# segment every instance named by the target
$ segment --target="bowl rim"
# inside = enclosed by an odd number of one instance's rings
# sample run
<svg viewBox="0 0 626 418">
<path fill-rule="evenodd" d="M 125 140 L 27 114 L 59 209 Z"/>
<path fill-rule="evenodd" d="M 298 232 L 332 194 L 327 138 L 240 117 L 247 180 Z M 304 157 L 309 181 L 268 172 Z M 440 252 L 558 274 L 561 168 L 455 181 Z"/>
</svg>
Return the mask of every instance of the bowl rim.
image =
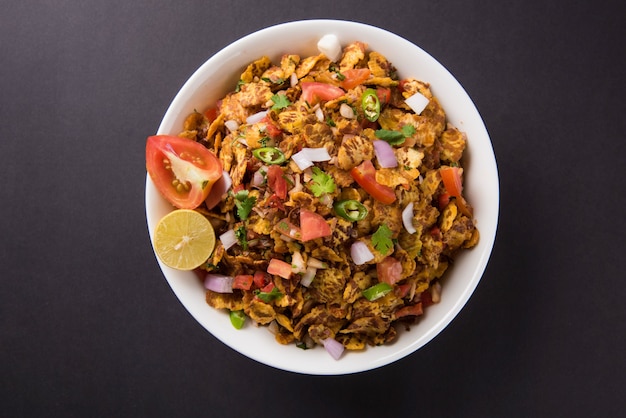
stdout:
<svg viewBox="0 0 626 418">
<path fill-rule="evenodd" d="M 454 107 L 464 108 L 466 119 L 459 122 L 477 134 L 469 136 L 468 151 L 473 149 L 472 144 L 479 138 L 481 153 L 472 152 L 471 164 L 476 160 L 476 169 L 481 173 L 473 173 L 473 169 L 467 171 L 472 180 L 484 176 L 480 181 L 482 188 L 472 189 L 478 196 L 488 200 L 488 205 L 481 209 L 481 217 L 476 216 L 480 233 L 480 254 L 473 254 L 471 277 L 462 288 L 455 299 L 447 302 L 445 312 L 436 312 L 438 304 L 428 308 L 436 317 L 422 333 L 417 332 L 418 324 L 408 333 L 402 332 L 399 338 L 408 340 L 378 347 L 368 347 L 364 352 L 352 353 L 336 362 L 325 353 L 312 354 L 313 350 L 306 350 L 307 357 L 287 354 L 278 343 L 276 348 L 259 350 L 249 346 L 251 336 L 243 333 L 253 332 L 256 338 L 258 329 L 233 330 L 225 314 L 220 322 L 215 320 L 220 313 L 207 305 L 201 308 L 196 299 L 192 300 L 190 286 L 183 277 L 194 273 L 176 271 L 166 266 L 155 256 L 165 278 L 182 305 L 209 333 L 226 345 L 245 356 L 265 365 L 290 372 L 313 375 L 337 375 L 363 372 L 384 366 L 410 355 L 439 335 L 454 319 L 466 304 L 478 285 L 485 271 L 495 243 L 499 212 L 499 186 L 498 171 L 492 144 L 482 118 L 467 92 L 450 72 L 438 61 L 417 45 L 390 31 L 364 23 L 332 19 L 306 19 L 286 22 L 270 26 L 250 33 L 229 44 L 210 57 L 187 79 L 170 104 L 156 134 L 173 134 L 180 132 L 173 129 L 183 116 L 189 96 L 193 96 L 211 80 L 220 77 L 218 70 L 244 58 L 249 62 L 265 54 L 262 50 L 251 51 L 253 46 L 288 32 L 298 33 L 297 39 L 305 37 L 310 33 L 318 38 L 327 33 L 341 34 L 344 39 L 347 33 L 362 33 L 373 50 L 377 50 L 389 58 L 384 48 L 373 47 L 369 41 L 375 37 L 379 44 L 394 45 L 393 49 L 399 49 L 415 54 L 421 64 L 439 76 L 446 83 L 430 85 L 448 115 L 448 108 L 437 92 L 454 95 L 454 101 L 463 103 Z M 155 224 L 164 212 L 174 209 L 158 193 L 148 174 L 146 174 L 145 208 L 151 244 Z M 389 59 L 402 73 L 397 60 Z M 218 96 L 229 90 L 221 88 Z M 316 49 L 315 45 L 306 45 L 310 49 Z M 208 314 L 206 308 L 216 311 Z M 294 50 L 301 50 L 297 44 Z M 431 83 L 428 79 L 422 80 Z"/>
</svg>

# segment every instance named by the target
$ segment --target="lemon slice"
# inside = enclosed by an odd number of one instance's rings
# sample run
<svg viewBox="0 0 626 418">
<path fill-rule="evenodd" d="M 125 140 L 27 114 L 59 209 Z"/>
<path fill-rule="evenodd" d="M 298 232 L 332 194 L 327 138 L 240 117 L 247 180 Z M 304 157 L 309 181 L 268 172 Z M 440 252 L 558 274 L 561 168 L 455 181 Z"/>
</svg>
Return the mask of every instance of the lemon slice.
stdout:
<svg viewBox="0 0 626 418">
<path fill-rule="evenodd" d="M 207 218 L 194 210 L 182 209 L 177 209 L 164 216 L 158 223 L 154 232 L 153 243 L 156 254 L 163 264 L 179 270 L 191 270 L 199 266 L 206 261 L 213 251 L 216 241 L 214 229 Z"/>
</svg>

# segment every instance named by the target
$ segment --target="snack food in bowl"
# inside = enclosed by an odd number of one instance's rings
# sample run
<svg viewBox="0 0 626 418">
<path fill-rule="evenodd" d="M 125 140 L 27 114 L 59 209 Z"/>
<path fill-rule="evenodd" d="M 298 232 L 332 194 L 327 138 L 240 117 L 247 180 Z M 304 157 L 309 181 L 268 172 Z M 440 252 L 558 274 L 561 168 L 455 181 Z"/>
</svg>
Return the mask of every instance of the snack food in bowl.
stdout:
<svg viewBox="0 0 626 418">
<path fill-rule="evenodd" d="M 151 239 L 163 229 L 162 220 L 189 216 L 189 208 L 205 215 L 218 238 L 208 258 L 198 266 L 202 279 L 166 260 L 155 245 L 161 268 L 180 301 L 207 330 L 230 347 L 260 362 L 289 371 L 314 374 L 344 374 L 376 368 L 410 354 L 431 339 L 447 325 L 470 297 L 485 268 L 495 236 L 498 207 L 497 169 L 487 132 L 475 107 L 458 82 L 430 56 L 411 43 L 384 30 L 353 22 L 311 20 L 274 26 L 243 38 L 213 56 L 191 77 L 173 101 L 155 137 L 148 139 L 148 169 L 146 207 Z M 177 141 L 203 145 L 218 161 L 181 145 Z M 181 216 L 164 216 L 172 211 Z"/>
</svg>

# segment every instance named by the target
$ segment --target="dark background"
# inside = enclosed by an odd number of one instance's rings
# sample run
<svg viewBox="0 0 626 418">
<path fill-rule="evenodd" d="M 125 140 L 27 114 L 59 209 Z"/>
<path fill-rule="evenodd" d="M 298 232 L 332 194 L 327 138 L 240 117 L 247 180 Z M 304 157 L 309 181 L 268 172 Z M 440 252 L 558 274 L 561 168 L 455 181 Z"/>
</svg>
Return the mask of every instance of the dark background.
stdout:
<svg viewBox="0 0 626 418">
<path fill-rule="evenodd" d="M 624 414 L 626 378 L 624 235 L 626 124 L 626 34 L 623 8 L 618 1 L 350 1 L 126 1 L 28 0 L 3 3 L 0 19 L 0 177 L 3 197 L 0 206 L 0 280 L 0 415 L 5 416 L 473 416 L 612 417 Z M 174 296 L 154 259 L 144 213 L 144 139 L 155 132 L 171 100 L 185 81 L 205 60 L 235 39 L 269 25 L 306 18 L 337 18 L 373 24 L 401 35 L 436 57 L 466 88 L 482 115 L 491 136 L 500 171 L 501 211 L 497 241 L 484 277 L 464 310 L 439 336 L 417 352 L 387 367 L 359 374 L 334 377 L 296 375 L 259 364 L 229 349 L 196 323 Z"/>
</svg>

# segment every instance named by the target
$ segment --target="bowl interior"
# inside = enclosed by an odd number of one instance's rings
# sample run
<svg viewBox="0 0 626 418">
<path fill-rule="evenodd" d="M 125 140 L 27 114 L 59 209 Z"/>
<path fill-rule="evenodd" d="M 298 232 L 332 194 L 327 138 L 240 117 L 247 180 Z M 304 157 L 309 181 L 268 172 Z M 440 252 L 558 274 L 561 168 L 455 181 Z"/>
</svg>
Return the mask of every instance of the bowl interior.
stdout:
<svg viewBox="0 0 626 418">
<path fill-rule="evenodd" d="M 203 287 L 193 273 L 174 270 L 159 263 L 165 277 L 179 300 L 196 320 L 213 335 L 224 343 L 242 354 L 267 365 L 292 372 L 321 375 L 355 373 L 383 366 L 408 355 L 421 347 L 442 331 L 463 307 L 476 287 L 486 267 L 495 239 L 499 206 L 499 187 L 496 161 L 487 131 L 475 106 L 463 88 L 445 68 L 421 48 L 398 36 L 382 29 L 355 22 L 328 20 L 308 20 L 277 25 L 246 36 L 223 49 L 208 60 L 187 81 L 171 103 L 158 130 L 158 134 L 175 134 L 180 133 L 184 118 L 195 109 L 205 109 L 233 89 L 246 64 L 266 54 L 276 63 L 284 53 L 296 53 L 303 57 L 317 53 L 316 44 L 320 37 L 329 33 L 335 34 L 344 45 L 355 40 L 366 42 L 369 48 L 385 55 L 396 67 L 400 77 L 414 77 L 430 83 L 433 93 L 440 101 L 451 123 L 468 134 L 468 147 L 464 155 L 465 175 L 464 192 L 474 207 L 476 220 L 481 236 L 479 244 L 474 248 L 459 255 L 443 280 L 442 298 L 440 303 L 429 307 L 420 321 L 407 332 L 400 330 L 396 342 L 387 346 L 371 347 L 359 352 L 346 352 L 339 361 L 335 361 L 320 347 L 310 350 L 301 350 L 292 345 L 284 346 L 277 343 L 265 327 L 256 328 L 248 323 L 241 331 L 233 328 L 226 313 L 215 310 L 206 304 Z M 148 227 L 151 238 L 157 221 L 173 208 L 158 192 L 147 176 L 145 201 Z"/>
</svg>

